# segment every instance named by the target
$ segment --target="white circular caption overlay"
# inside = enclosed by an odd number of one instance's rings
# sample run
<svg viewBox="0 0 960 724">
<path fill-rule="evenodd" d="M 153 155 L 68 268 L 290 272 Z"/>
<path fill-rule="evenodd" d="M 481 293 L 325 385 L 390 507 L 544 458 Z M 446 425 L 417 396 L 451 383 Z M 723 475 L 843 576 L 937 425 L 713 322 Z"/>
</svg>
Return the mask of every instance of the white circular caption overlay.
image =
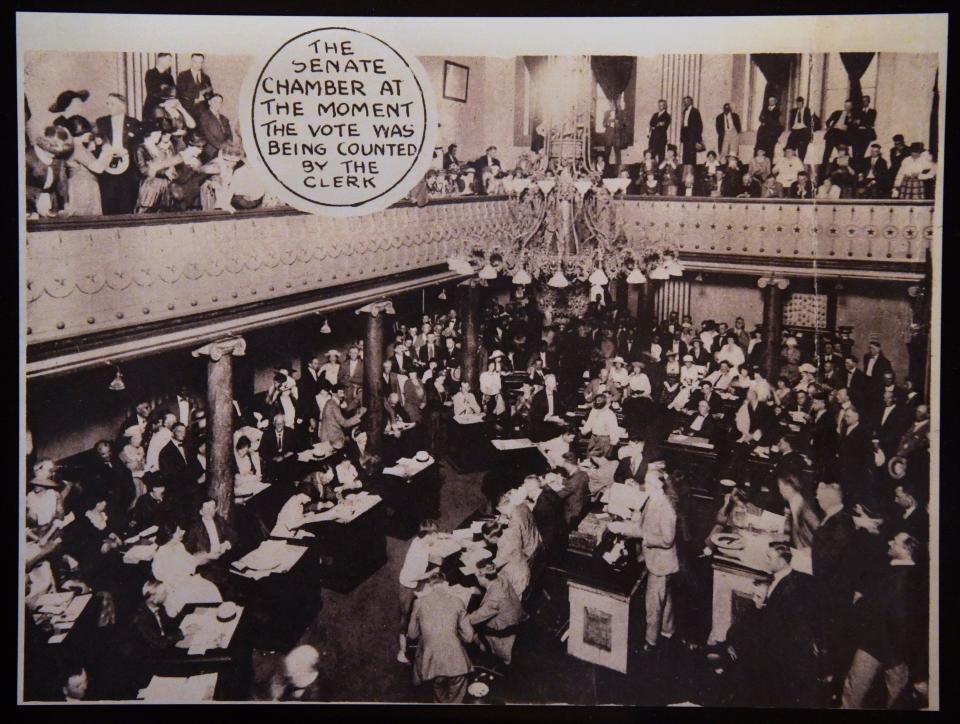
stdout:
<svg viewBox="0 0 960 724">
<path fill-rule="evenodd" d="M 430 167 L 437 128 L 433 90 L 418 59 L 400 54 L 393 46 L 369 34 L 342 26 L 311 30 L 288 40 L 247 78 L 244 96 L 250 107 L 250 122 L 241 129 L 248 157 L 272 177 L 271 192 L 299 210 L 326 215 L 351 216 L 382 210 L 405 197 Z"/>
</svg>

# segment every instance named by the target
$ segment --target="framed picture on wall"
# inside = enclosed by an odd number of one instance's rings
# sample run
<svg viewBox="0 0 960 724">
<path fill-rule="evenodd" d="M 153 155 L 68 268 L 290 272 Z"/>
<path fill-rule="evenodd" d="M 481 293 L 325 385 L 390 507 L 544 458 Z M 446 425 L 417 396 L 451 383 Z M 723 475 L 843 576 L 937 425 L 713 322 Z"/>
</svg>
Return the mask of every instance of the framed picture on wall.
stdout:
<svg viewBox="0 0 960 724">
<path fill-rule="evenodd" d="M 444 67 L 443 90 L 443 98 L 465 103 L 467 101 L 468 93 L 469 67 L 450 61 L 445 61 Z"/>
</svg>

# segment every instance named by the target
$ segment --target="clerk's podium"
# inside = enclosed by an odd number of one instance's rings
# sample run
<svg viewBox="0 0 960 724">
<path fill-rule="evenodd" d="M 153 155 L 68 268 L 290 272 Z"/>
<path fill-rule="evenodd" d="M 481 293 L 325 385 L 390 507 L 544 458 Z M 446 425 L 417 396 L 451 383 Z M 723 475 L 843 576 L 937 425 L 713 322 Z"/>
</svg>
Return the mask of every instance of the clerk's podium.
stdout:
<svg viewBox="0 0 960 724">
<path fill-rule="evenodd" d="M 569 603 L 569 634 L 567 642 L 568 655 L 626 674 L 631 641 L 636 641 L 644 622 L 641 603 L 643 597 L 636 595 L 646 575 L 645 569 L 633 560 L 624 570 L 617 570 L 608 565 L 598 555 L 588 555 L 568 550 L 560 566 L 567 576 Z"/>
</svg>

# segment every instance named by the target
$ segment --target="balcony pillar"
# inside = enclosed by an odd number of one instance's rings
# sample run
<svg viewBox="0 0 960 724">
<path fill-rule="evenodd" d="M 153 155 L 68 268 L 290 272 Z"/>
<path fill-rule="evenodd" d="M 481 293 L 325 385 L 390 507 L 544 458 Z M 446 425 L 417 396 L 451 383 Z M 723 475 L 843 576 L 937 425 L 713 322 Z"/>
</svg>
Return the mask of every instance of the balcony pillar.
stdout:
<svg viewBox="0 0 960 724">
<path fill-rule="evenodd" d="M 367 438 L 365 453 L 372 457 L 380 458 L 382 454 L 385 411 L 383 401 L 383 385 L 382 368 L 385 350 L 384 337 L 384 314 L 394 315 L 394 309 L 391 301 L 382 301 L 369 304 L 359 309 L 356 313 L 365 316 L 364 357 L 364 375 L 363 398 L 367 410 L 363 423 Z"/>
<path fill-rule="evenodd" d="M 479 389 L 479 366 L 478 362 L 479 334 L 479 315 L 480 281 L 476 279 L 470 279 L 460 284 L 464 291 L 461 300 L 461 316 L 463 320 L 463 338 L 461 352 L 461 382 L 465 381 L 469 383 L 472 391 L 476 394 Z"/>
<path fill-rule="evenodd" d="M 625 306 L 629 318 L 637 319 L 640 311 L 640 288 L 636 285 L 627 285 L 625 279 L 621 280 L 625 288 L 624 296 L 626 301 Z"/>
<path fill-rule="evenodd" d="M 227 521 L 231 520 L 234 494 L 234 479 L 231 461 L 233 450 L 233 404 L 234 394 L 233 371 L 233 357 L 245 355 L 246 342 L 242 337 L 231 337 L 210 343 L 192 352 L 193 357 L 208 356 L 207 371 L 207 457 L 206 476 L 209 494 L 216 502 L 219 514 Z"/>
<path fill-rule="evenodd" d="M 637 290 L 638 306 L 638 341 L 641 351 L 649 351 L 653 338 L 653 331 L 658 321 L 655 317 L 656 294 L 659 288 L 659 281 L 648 278 L 642 286 L 642 292 Z"/>
<path fill-rule="evenodd" d="M 784 300 L 783 293 L 789 285 L 789 279 L 774 277 L 761 277 L 757 282 L 758 287 L 762 290 L 763 298 L 763 312 L 765 339 L 765 347 L 763 359 L 763 373 L 766 378 L 772 380 L 779 372 L 779 360 L 783 310 Z"/>
</svg>

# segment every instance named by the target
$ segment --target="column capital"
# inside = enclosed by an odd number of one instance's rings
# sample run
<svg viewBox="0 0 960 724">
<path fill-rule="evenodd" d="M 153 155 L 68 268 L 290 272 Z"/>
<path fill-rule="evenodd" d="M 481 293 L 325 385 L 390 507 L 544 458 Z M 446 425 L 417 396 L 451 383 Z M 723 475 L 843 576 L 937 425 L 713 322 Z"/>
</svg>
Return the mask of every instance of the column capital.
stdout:
<svg viewBox="0 0 960 724">
<path fill-rule="evenodd" d="M 216 362 L 226 355 L 239 356 L 245 356 L 246 343 L 244 338 L 239 336 L 233 336 L 223 339 L 214 341 L 192 351 L 192 357 L 198 357 L 205 355 L 209 356 L 212 361 Z"/>
<path fill-rule="evenodd" d="M 378 317 L 383 313 L 391 315 L 395 315 L 395 310 L 391 300 L 383 300 L 381 301 L 373 302 L 357 309 L 356 314 L 366 313 L 373 317 Z"/>
<path fill-rule="evenodd" d="M 775 286 L 781 290 L 786 290 L 790 284 L 790 280 L 788 278 L 772 276 L 770 277 L 762 277 L 758 278 L 757 283 L 758 288 L 763 289 L 769 286 Z"/>
</svg>

